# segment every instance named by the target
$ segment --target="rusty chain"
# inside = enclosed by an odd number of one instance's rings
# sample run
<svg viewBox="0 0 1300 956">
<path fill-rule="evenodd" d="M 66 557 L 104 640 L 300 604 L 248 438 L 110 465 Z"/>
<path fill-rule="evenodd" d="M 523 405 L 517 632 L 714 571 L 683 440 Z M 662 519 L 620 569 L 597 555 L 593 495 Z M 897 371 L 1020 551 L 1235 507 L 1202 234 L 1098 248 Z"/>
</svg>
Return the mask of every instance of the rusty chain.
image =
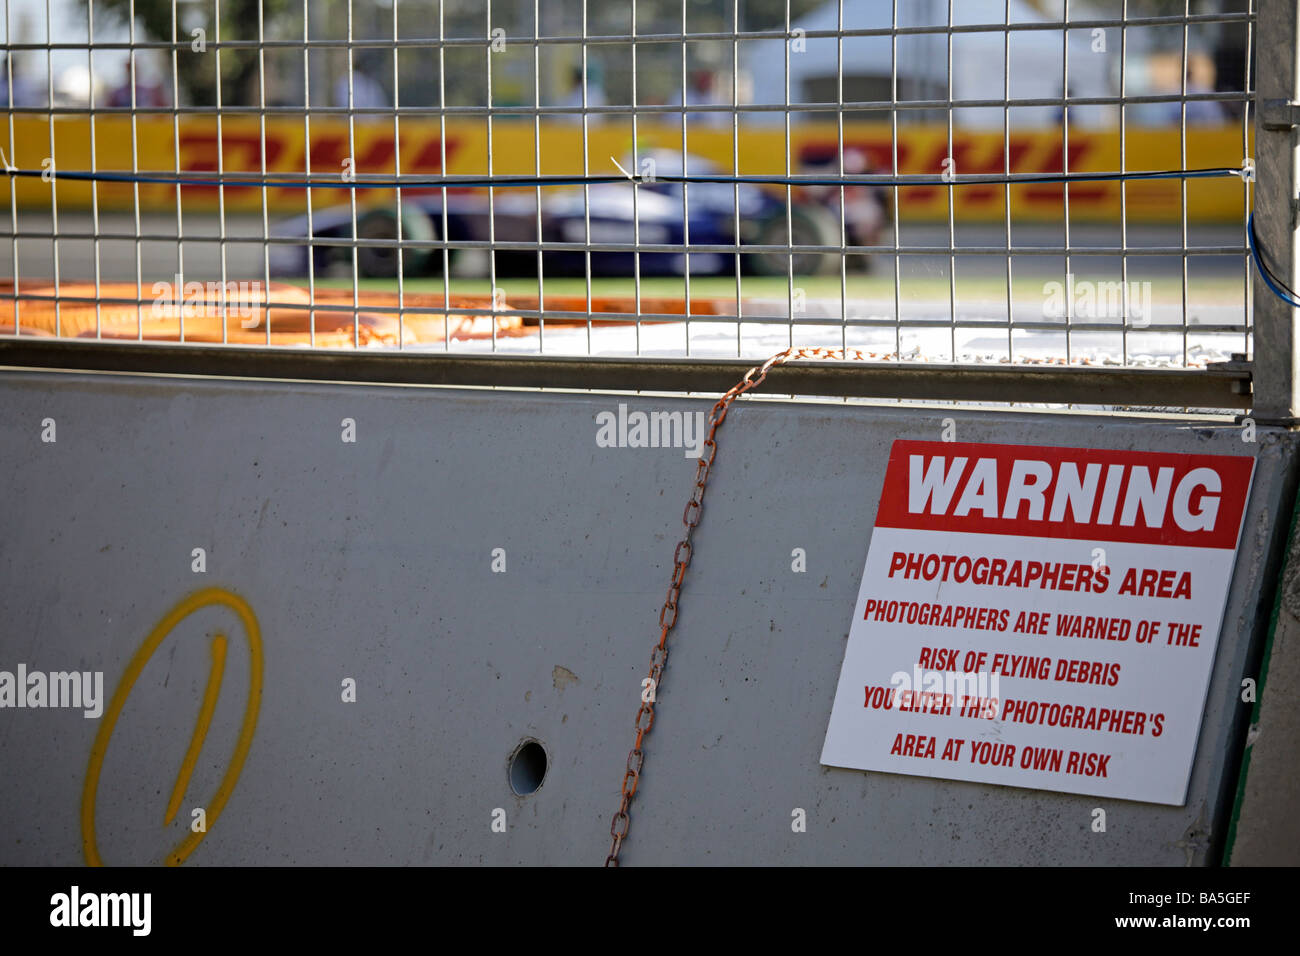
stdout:
<svg viewBox="0 0 1300 956">
<path fill-rule="evenodd" d="M 644 763 L 643 743 L 654 722 L 654 706 L 666 663 L 668 637 L 676 622 L 682 584 L 693 553 L 692 536 L 701 516 L 704 495 L 717 451 L 716 434 L 734 401 L 742 395 L 762 385 L 773 368 L 794 360 L 812 358 L 864 360 L 867 356 L 859 350 L 815 348 L 791 348 L 774 355 L 759 366 L 755 366 L 713 406 L 708 419 L 710 427 L 698 460 L 694 486 L 683 514 L 685 534 L 675 547 L 673 573 L 659 617 L 660 636 L 652 651 L 649 675 L 642 685 L 641 703 L 634 722 L 636 733 L 634 745 L 629 753 L 621 789 L 621 803 L 611 822 L 611 848 L 605 862 L 605 867 L 618 867 L 621 848 L 630 827 L 630 807 L 638 787 Z"/>
</svg>

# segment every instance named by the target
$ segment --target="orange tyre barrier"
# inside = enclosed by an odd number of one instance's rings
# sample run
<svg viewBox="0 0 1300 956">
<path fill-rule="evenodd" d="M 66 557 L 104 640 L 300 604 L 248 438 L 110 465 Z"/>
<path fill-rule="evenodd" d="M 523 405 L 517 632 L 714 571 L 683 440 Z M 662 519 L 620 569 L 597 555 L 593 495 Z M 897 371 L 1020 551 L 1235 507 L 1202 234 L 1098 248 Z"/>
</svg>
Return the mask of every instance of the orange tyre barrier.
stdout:
<svg viewBox="0 0 1300 956">
<path fill-rule="evenodd" d="M 285 283 L 272 283 L 263 295 L 261 283 L 228 283 L 224 313 L 219 284 L 186 283 L 194 294 L 165 294 L 141 305 L 103 300 L 149 298 L 154 287 L 147 283 L 138 291 L 134 282 L 86 282 L 59 282 L 57 319 L 53 298 L 29 299 L 25 296 L 53 297 L 56 286 L 48 281 L 21 280 L 19 300 L 15 303 L 13 281 L 0 282 L 0 294 L 9 297 L 0 303 L 0 333 L 75 338 L 136 339 L 179 342 L 290 345 L 314 344 L 326 348 L 350 348 L 354 346 L 434 344 L 445 341 L 508 335 L 528 334 L 520 317 L 504 313 L 493 315 L 450 314 L 446 315 L 405 314 L 399 324 L 396 294 L 361 292 L 358 297 L 355 327 L 352 290 L 316 289 L 314 299 L 315 310 L 307 290 Z M 492 310 L 494 301 L 487 296 L 451 296 L 449 309 Z M 407 294 L 403 304 L 409 308 L 443 308 L 443 294 Z"/>
<path fill-rule="evenodd" d="M 404 313 L 399 323 L 399 296 L 392 292 L 359 291 L 355 327 L 351 289 L 315 289 L 314 301 L 307 289 L 285 283 L 271 283 L 265 295 L 261 283 L 228 283 L 224 318 L 219 283 L 186 283 L 187 292 L 177 295 L 170 289 L 141 305 L 133 304 L 137 298 L 149 299 L 155 287 L 147 282 L 138 290 L 134 282 L 100 282 L 66 281 L 58 283 L 59 307 L 56 321 L 54 282 L 24 279 L 16 303 L 13 281 L 0 282 L 0 332 L 44 337 L 121 339 L 169 342 L 293 345 L 339 348 L 434 344 L 451 341 L 536 334 L 538 321 L 509 314 L 511 307 L 536 313 L 541 303 L 536 295 L 511 296 L 510 302 L 496 301 L 495 315 Z M 595 296 L 589 303 L 585 296 L 546 295 L 544 305 L 559 312 L 588 312 L 602 326 L 632 324 L 638 305 L 633 297 Z M 686 315 L 683 298 L 641 298 L 640 311 L 645 314 Z M 449 309 L 493 311 L 495 301 L 488 295 L 451 295 Z M 402 298 L 403 308 L 443 308 L 446 300 L 442 293 L 406 293 Z M 691 299 L 691 315 L 721 315 L 735 307 L 729 300 Z M 587 319 L 547 318 L 548 326 L 585 326 Z"/>
</svg>

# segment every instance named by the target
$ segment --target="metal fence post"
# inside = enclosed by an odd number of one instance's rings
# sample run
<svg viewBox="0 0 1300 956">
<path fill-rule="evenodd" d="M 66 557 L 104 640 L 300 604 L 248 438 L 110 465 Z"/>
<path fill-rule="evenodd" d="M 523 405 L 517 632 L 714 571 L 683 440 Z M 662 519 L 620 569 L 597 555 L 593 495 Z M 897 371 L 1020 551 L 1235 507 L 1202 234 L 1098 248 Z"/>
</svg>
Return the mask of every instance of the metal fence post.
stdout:
<svg viewBox="0 0 1300 956">
<path fill-rule="evenodd" d="M 1254 200 L 1256 231 L 1274 269 L 1293 289 L 1300 274 L 1300 247 L 1297 243 L 1297 161 L 1300 156 L 1300 141 L 1293 104 L 1298 97 L 1297 38 L 1300 33 L 1300 14 L 1296 0 L 1262 0 L 1257 21 L 1257 83 L 1255 145 L 1257 177 Z M 1300 353 L 1294 327 L 1298 311 L 1270 292 L 1256 271 L 1254 282 L 1254 413 L 1256 420 L 1294 423 L 1300 416 Z"/>
</svg>

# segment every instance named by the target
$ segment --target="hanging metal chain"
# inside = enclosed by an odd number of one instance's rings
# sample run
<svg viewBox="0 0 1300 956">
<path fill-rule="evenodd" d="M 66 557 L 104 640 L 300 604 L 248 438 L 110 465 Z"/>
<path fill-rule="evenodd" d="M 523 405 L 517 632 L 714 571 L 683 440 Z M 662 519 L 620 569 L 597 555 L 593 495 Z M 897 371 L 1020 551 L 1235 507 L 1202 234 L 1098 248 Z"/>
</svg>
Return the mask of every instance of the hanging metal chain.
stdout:
<svg viewBox="0 0 1300 956">
<path fill-rule="evenodd" d="M 811 358 L 864 360 L 866 356 L 858 350 L 813 348 L 791 348 L 774 355 L 761 365 L 753 368 L 713 406 L 708 419 L 709 433 L 702 446 L 693 488 L 683 515 L 685 534 L 675 547 L 672 577 L 659 616 L 660 636 L 652 651 L 649 675 L 642 685 L 641 703 L 635 719 L 635 743 L 628 756 L 621 791 L 621 803 L 611 823 L 612 844 L 604 866 L 618 867 L 621 848 L 630 827 L 629 810 L 639 784 L 644 762 L 643 744 L 654 723 L 656 699 L 666 662 L 668 637 L 676 622 L 682 584 L 693 553 L 692 536 L 701 516 L 703 500 L 717 451 L 716 434 L 725 419 L 730 407 L 738 397 L 762 385 L 771 369 L 794 360 Z"/>
</svg>

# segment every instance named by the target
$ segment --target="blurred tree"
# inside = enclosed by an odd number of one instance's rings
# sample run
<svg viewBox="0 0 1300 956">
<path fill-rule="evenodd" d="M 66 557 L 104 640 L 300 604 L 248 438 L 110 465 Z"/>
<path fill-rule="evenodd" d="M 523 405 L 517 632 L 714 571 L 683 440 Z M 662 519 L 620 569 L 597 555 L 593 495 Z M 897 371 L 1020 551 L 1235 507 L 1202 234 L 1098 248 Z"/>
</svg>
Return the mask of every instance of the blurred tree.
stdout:
<svg viewBox="0 0 1300 956">
<path fill-rule="evenodd" d="M 176 71 L 182 99 L 194 105 L 213 105 L 216 101 L 217 80 L 216 61 L 211 44 L 217 39 L 215 3 L 175 3 L 171 0 L 81 0 L 84 7 L 93 1 L 97 17 L 114 17 L 121 23 L 128 25 L 133 7 L 137 22 L 152 41 L 172 41 L 174 26 L 177 46 Z M 221 5 L 221 37 L 223 41 L 257 39 L 259 10 L 266 34 L 272 36 L 273 23 L 293 6 L 291 0 L 224 0 Z M 253 49 L 222 50 L 221 61 L 221 89 L 224 102 L 256 103 L 257 53 Z M 195 52 L 196 39 L 191 32 L 197 29 L 203 31 L 205 51 Z M 173 23 L 174 10 L 179 22 Z"/>
</svg>

